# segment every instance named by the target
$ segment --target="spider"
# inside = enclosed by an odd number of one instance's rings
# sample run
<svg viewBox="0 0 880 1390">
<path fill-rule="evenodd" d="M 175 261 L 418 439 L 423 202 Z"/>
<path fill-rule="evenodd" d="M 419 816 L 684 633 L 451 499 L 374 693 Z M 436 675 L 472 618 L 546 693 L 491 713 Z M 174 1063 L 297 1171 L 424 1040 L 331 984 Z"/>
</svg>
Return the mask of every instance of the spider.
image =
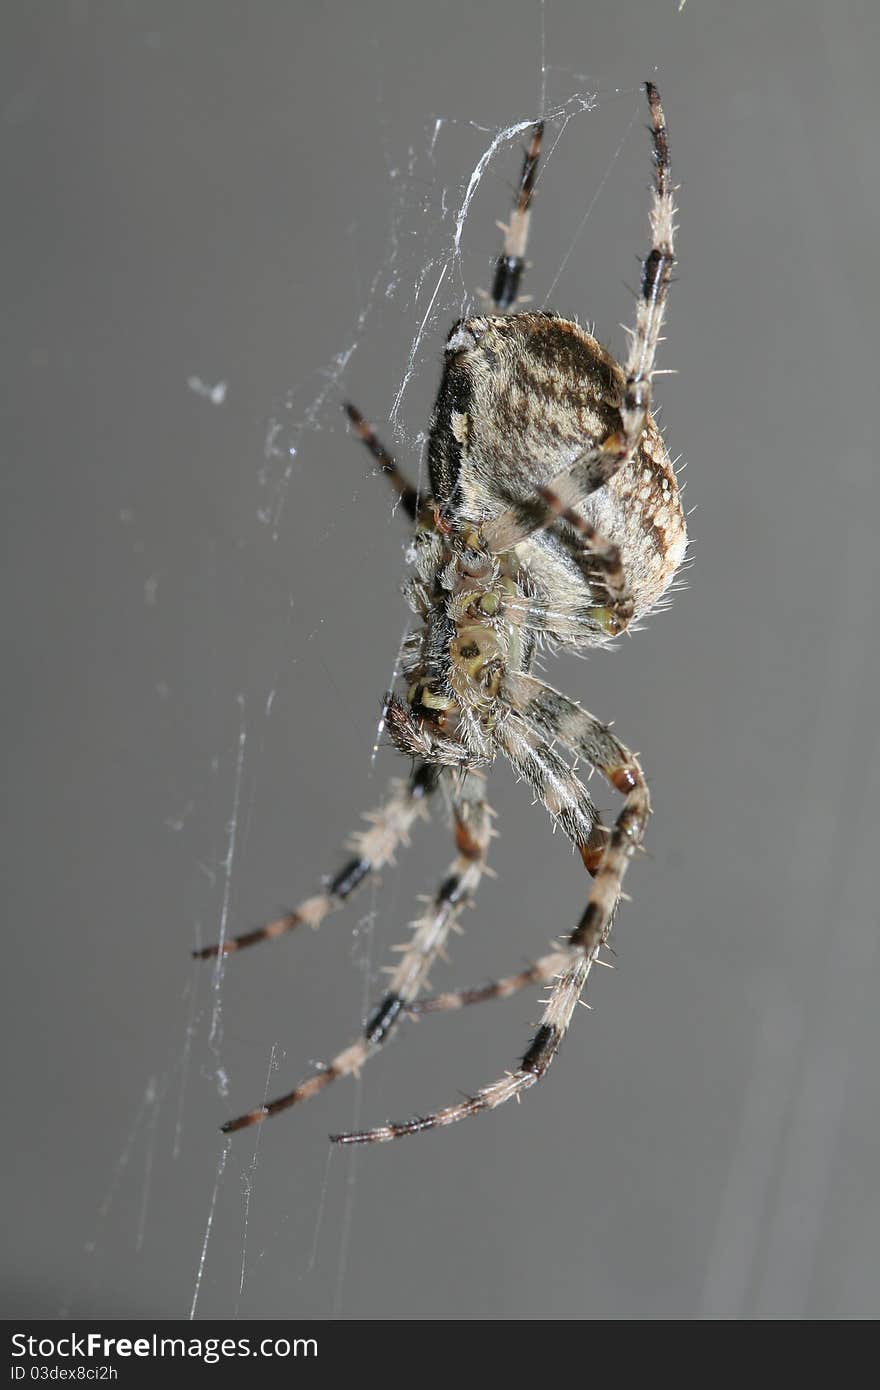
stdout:
<svg viewBox="0 0 880 1390">
<path fill-rule="evenodd" d="M 350 842 L 355 853 L 321 891 L 278 920 L 194 954 L 205 959 L 278 937 L 303 923 L 316 927 L 391 861 L 439 788 L 450 811 L 457 856 L 391 971 L 390 985 L 358 1039 L 288 1093 L 223 1124 L 223 1132 L 240 1131 L 312 1097 L 339 1077 L 355 1075 L 407 1018 L 510 996 L 529 985 L 549 986 L 539 1027 L 516 1068 L 461 1102 L 406 1122 L 331 1136 L 333 1143 L 382 1143 L 455 1122 L 519 1097 L 549 1071 L 591 970 L 607 943 L 628 863 L 641 844 L 652 807 L 640 761 L 605 724 L 531 673 L 538 646 L 604 646 L 655 605 L 668 589 L 686 553 L 686 529 L 674 471 L 651 411 L 655 357 L 674 260 L 674 206 L 665 120 L 656 86 L 647 82 L 654 174 L 651 214 L 652 246 L 643 264 L 629 354 L 623 366 L 580 325 L 551 313 L 517 309 L 543 130 L 541 121 L 533 126 L 491 291 L 491 312 L 458 321 L 449 334 L 428 445 L 430 495 L 419 495 L 357 409 L 345 406 L 352 426 L 390 481 L 415 529 L 415 574 L 403 590 L 421 625 L 403 644 L 406 696 L 386 695 L 383 718 L 391 741 L 414 761 L 408 779 L 392 782 L 389 796 Z M 523 970 L 484 986 L 420 998 L 430 968 L 482 880 L 492 831 L 485 772 L 501 752 L 577 849 L 592 882 L 585 910 L 569 935 Z M 624 799 L 611 830 L 604 827 L 584 785 L 560 749 L 593 766 Z"/>
</svg>

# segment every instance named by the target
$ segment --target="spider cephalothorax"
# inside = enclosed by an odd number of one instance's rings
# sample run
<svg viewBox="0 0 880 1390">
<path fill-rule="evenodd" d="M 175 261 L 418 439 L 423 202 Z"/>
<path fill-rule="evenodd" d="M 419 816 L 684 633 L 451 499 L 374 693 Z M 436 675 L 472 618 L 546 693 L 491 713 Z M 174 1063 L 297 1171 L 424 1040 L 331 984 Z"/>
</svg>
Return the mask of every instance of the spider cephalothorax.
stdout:
<svg viewBox="0 0 880 1390">
<path fill-rule="evenodd" d="M 386 695 L 385 724 L 396 747 L 416 760 L 408 781 L 393 783 L 391 796 L 351 841 L 356 854 L 317 895 L 268 926 L 197 953 L 216 956 L 283 933 L 305 921 L 315 926 L 390 860 L 438 787 L 442 788 L 453 820 L 457 856 L 395 966 L 387 993 L 367 1021 L 363 1036 L 291 1092 L 225 1124 L 227 1132 L 250 1125 L 311 1096 L 335 1078 L 356 1073 L 406 1015 L 446 1010 L 511 994 L 531 983 L 552 982 L 539 1029 L 517 1068 L 472 1097 L 417 1120 L 335 1137 L 342 1142 L 381 1142 L 456 1121 L 517 1096 L 543 1076 L 555 1055 L 592 966 L 608 939 L 628 861 L 640 845 L 652 806 L 640 762 L 602 722 L 531 674 L 538 645 L 583 647 L 606 644 L 659 602 L 685 557 L 686 533 L 675 474 L 650 411 L 655 356 L 673 263 L 673 199 L 665 122 L 657 90 L 647 83 L 656 178 L 651 219 L 653 246 L 645 261 L 629 355 L 623 367 L 581 326 L 546 312 L 512 312 L 521 279 L 543 127 L 535 125 L 491 292 L 495 313 L 461 320 L 449 334 L 428 449 L 430 495 L 418 495 L 356 409 L 346 407 L 353 426 L 395 486 L 406 514 L 416 523 L 414 575 L 404 592 L 420 623 L 403 648 L 404 695 Z M 499 753 L 507 758 L 577 849 L 594 882 L 581 920 L 556 949 L 520 972 L 485 986 L 419 999 L 430 968 L 485 871 L 491 829 L 484 771 Z M 595 767 L 625 800 L 611 830 L 605 829 L 570 757 Z"/>
</svg>

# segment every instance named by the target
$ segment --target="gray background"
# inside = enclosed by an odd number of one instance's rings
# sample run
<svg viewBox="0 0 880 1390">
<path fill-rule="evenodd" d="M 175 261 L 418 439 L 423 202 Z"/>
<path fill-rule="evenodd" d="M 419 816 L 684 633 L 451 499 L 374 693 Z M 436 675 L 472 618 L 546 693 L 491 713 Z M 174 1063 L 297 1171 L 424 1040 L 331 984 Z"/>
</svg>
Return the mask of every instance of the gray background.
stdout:
<svg viewBox="0 0 880 1390">
<path fill-rule="evenodd" d="M 866 3 L 753 3 L 549 0 L 544 11 L 547 109 L 595 92 L 596 110 L 557 121 L 539 188 L 528 290 L 620 346 L 646 237 L 648 147 L 639 82 L 655 73 L 665 100 L 680 195 L 680 257 L 658 387 L 671 450 L 688 458 L 696 561 L 689 590 L 617 654 L 553 663 L 547 676 L 605 717 L 644 755 L 658 810 L 617 931 L 618 972 L 601 972 L 549 1079 L 520 1106 L 399 1145 L 328 1156 L 327 1132 L 429 1109 L 496 1077 L 525 1047 L 534 995 L 415 1025 L 352 1083 L 230 1144 L 224 1168 L 218 1123 L 271 1090 L 284 1089 L 356 1033 L 392 943 L 450 857 L 446 830 L 422 831 L 404 866 L 342 918 L 231 962 L 218 992 L 189 949 L 308 893 L 399 763 L 387 747 L 371 762 L 378 710 L 402 633 L 403 524 L 339 417 L 343 392 L 361 403 L 415 471 L 445 331 L 471 288 L 485 284 L 519 160 L 519 139 L 502 143 L 477 190 L 454 258 L 455 215 L 470 175 L 500 129 L 535 115 L 542 96 L 542 8 L 536 3 L 48 3 L 3 5 L 4 570 L 7 916 L 4 974 L 3 1308 L 6 1315 L 188 1316 L 198 1284 L 197 1316 L 528 1318 L 860 1317 L 876 1313 L 880 1241 L 875 870 L 878 823 L 876 467 L 878 170 L 876 87 L 880 10 Z M 496 868 L 435 986 L 470 983 L 515 968 L 576 918 L 586 889 L 577 864 L 506 770 L 498 768 Z M 229 386 L 221 405 L 187 386 L 192 377 Z"/>
</svg>

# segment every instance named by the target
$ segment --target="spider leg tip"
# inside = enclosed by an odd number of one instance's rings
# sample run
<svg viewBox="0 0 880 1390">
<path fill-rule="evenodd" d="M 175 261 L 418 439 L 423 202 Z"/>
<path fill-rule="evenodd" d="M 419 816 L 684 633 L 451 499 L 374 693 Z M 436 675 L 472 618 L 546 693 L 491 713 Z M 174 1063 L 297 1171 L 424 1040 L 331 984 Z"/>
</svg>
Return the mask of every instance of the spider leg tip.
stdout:
<svg viewBox="0 0 880 1390">
<path fill-rule="evenodd" d="M 192 949 L 191 954 L 192 959 L 203 960 L 213 959 L 227 956 L 238 949 L 238 942 L 234 939 L 229 939 L 221 943 L 216 943 L 206 946 Z"/>
<path fill-rule="evenodd" d="M 267 1118 L 269 1111 L 264 1106 L 260 1108 L 225 1122 L 220 1127 L 222 1134 L 228 1134 L 261 1122 Z"/>
</svg>

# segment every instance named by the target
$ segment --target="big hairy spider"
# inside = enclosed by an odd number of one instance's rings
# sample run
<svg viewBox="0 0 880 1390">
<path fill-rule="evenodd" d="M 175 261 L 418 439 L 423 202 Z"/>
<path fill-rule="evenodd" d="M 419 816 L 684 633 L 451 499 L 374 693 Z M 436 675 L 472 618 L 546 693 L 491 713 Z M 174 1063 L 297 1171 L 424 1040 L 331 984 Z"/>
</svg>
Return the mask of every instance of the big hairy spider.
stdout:
<svg viewBox="0 0 880 1390">
<path fill-rule="evenodd" d="M 353 838 L 354 855 L 321 892 L 275 922 L 195 954 L 205 958 L 277 937 L 304 922 L 315 927 L 390 860 L 439 786 L 451 808 L 457 856 L 399 957 L 388 991 L 369 1018 L 362 1036 L 292 1091 L 224 1124 L 226 1133 L 255 1124 L 316 1094 L 336 1078 L 357 1073 L 406 1017 L 501 998 L 537 982 L 551 985 L 539 1028 L 515 1070 L 455 1105 L 407 1122 L 332 1137 L 339 1143 L 383 1142 L 461 1120 L 518 1096 L 546 1075 L 592 968 L 607 941 L 628 863 L 641 843 L 652 805 L 639 759 L 601 721 L 530 673 L 538 643 L 579 647 L 604 645 L 654 606 L 669 587 L 686 551 L 686 530 L 673 467 L 650 411 L 654 363 L 673 264 L 673 198 L 665 121 L 657 89 L 647 82 L 655 177 L 651 212 L 652 245 L 643 267 L 629 355 L 623 367 L 580 325 L 546 312 L 516 312 L 543 128 L 535 124 L 491 291 L 493 313 L 461 320 L 450 332 L 429 441 L 430 496 L 419 496 L 359 413 L 348 405 L 350 422 L 399 493 L 401 507 L 417 526 L 415 574 L 405 592 L 422 625 L 405 647 L 406 698 L 386 696 L 385 721 L 394 745 L 415 760 L 408 780 L 393 783 L 390 796 Z M 491 827 L 484 772 L 501 752 L 577 848 L 593 883 L 585 910 L 570 935 L 524 970 L 485 986 L 418 999 L 433 963 L 484 874 Z M 613 828 L 606 831 L 582 782 L 557 747 L 592 765 L 625 800 Z"/>
</svg>

